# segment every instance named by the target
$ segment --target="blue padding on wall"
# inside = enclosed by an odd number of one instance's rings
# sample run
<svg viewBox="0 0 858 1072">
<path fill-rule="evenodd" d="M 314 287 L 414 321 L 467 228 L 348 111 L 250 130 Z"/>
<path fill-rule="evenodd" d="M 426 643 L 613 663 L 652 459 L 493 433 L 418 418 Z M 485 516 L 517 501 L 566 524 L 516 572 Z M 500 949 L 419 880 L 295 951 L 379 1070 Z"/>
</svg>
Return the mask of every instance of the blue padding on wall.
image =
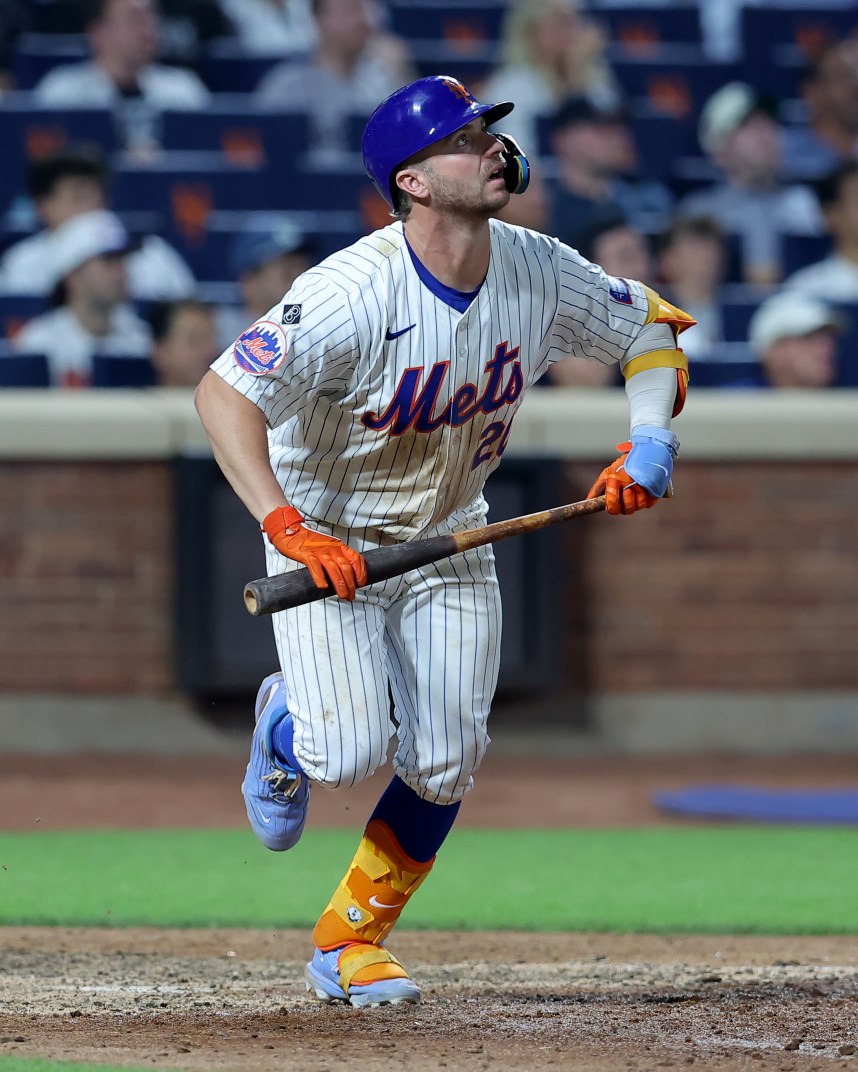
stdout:
<svg viewBox="0 0 858 1072">
<path fill-rule="evenodd" d="M 858 789 L 773 789 L 732 785 L 702 785 L 676 791 L 668 791 L 653 794 L 652 801 L 659 809 L 676 814 L 699 817 L 743 819 L 775 823 L 835 824 L 858 824 Z"/>
</svg>

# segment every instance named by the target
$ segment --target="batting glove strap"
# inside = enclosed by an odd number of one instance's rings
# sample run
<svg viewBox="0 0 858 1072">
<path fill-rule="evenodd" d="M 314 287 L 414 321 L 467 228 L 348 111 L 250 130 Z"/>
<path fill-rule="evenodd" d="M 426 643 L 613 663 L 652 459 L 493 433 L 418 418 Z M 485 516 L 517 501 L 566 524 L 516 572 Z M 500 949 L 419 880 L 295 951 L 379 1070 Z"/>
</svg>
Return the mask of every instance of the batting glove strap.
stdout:
<svg viewBox="0 0 858 1072">
<path fill-rule="evenodd" d="M 634 428 L 630 440 L 633 445 L 644 442 L 654 442 L 666 445 L 674 458 L 678 455 L 680 443 L 675 434 L 670 430 L 656 426 L 640 425 Z"/>
<path fill-rule="evenodd" d="M 631 448 L 624 462 L 624 468 L 630 478 L 657 498 L 663 497 L 671 480 L 674 458 L 678 452 L 679 442 L 676 436 L 668 430 L 651 426 L 639 426 L 630 438 Z"/>
</svg>

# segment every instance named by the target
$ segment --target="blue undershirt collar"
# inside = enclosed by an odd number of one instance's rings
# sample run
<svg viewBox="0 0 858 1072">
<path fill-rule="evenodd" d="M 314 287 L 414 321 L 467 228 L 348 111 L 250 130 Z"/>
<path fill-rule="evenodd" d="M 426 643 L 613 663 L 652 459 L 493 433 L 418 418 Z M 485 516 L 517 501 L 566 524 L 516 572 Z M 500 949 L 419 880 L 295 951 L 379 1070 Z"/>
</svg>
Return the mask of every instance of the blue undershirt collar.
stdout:
<svg viewBox="0 0 858 1072">
<path fill-rule="evenodd" d="M 464 313 L 477 296 L 481 288 L 482 284 L 472 291 L 468 292 L 463 292 L 447 286 L 435 277 L 418 258 L 405 237 L 407 248 L 418 276 L 431 292 L 442 301 L 460 313 Z"/>
</svg>

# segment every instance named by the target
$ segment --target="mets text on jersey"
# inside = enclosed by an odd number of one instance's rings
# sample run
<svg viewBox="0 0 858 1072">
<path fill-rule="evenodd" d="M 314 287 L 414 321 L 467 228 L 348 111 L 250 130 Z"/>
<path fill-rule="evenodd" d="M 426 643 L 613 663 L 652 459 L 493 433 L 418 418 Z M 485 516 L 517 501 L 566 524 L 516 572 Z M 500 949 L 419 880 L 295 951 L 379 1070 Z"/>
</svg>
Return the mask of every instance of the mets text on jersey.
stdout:
<svg viewBox="0 0 858 1072">
<path fill-rule="evenodd" d="M 476 384 L 467 383 L 460 387 L 439 414 L 434 414 L 442 388 L 451 364 L 450 360 L 435 362 L 423 387 L 419 389 L 424 370 L 420 367 L 410 368 L 403 373 L 391 401 L 382 414 L 367 413 L 360 419 L 363 426 L 375 430 L 389 429 L 390 436 L 399 436 L 411 428 L 417 431 L 429 433 L 444 425 L 460 427 L 479 413 L 491 413 L 515 401 L 521 394 L 524 385 L 518 346 L 509 351 L 506 340 L 497 346 L 493 358 L 484 365 L 489 377 L 481 394 Z M 501 387 L 506 366 L 512 364 L 507 384 Z"/>
</svg>

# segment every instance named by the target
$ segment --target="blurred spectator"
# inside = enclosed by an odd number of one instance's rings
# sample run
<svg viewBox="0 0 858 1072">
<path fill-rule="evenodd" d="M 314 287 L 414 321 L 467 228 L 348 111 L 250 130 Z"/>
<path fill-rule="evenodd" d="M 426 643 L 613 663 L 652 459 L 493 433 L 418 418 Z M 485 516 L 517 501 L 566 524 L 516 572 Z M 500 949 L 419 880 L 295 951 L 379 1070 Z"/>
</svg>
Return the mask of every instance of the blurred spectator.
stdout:
<svg viewBox="0 0 858 1072">
<path fill-rule="evenodd" d="M 556 178 L 549 184 L 548 206 L 549 220 L 547 229 L 564 241 L 576 248 L 582 234 L 608 210 L 619 208 L 633 226 L 646 231 L 662 227 L 672 205 L 672 195 L 664 185 L 656 181 L 630 177 L 637 165 L 637 152 L 623 113 L 597 108 L 585 97 L 570 97 L 562 104 L 551 119 L 551 142 L 557 170 Z"/>
<path fill-rule="evenodd" d="M 316 44 L 316 31 L 310 0 L 221 0 L 222 8 L 234 25 L 241 47 L 250 55 L 274 56 L 309 53 Z"/>
<path fill-rule="evenodd" d="M 682 348 L 690 360 L 706 360 L 713 356 L 713 350 L 723 339 L 723 330 L 720 295 L 725 276 L 726 252 L 722 229 L 713 218 L 702 216 L 676 219 L 660 242 L 659 271 L 664 284 L 659 290 L 666 298 L 696 319 L 698 323 L 682 333 Z"/>
<path fill-rule="evenodd" d="M 12 70 L 15 44 L 20 35 L 32 28 L 32 16 L 23 0 L 0 0 L 0 96 L 7 91 L 15 88 Z"/>
<path fill-rule="evenodd" d="M 838 374 L 837 336 L 842 327 L 840 317 L 824 302 L 802 296 L 779 293 L 762 304 L 753 316 L 749 328 L 749 342 L 760 359 L 764 382 L 768 386 L 783 388 L 824 388 L 834 385 Z"/>
<path fill-rule="evenodd" d="M 616 108 L 620 102 L 620 89 L 605 58 L 606 39 L 598 24 L 582 10 L 578 0 L 513 0 L 504 19 L 501 46 L 501 64 L 487 79 L 481 91 L 481 98 L 495 101 L 510 100 L 515 102 L 515 111 L 504 119 L 503 129 L 518 139 L 525 152 L 536 158 L 539 151 L 538 117 L 550 115 L 569 95 L 584 96 L 601 108 Z"/>
<path fill-rule="evenodd" d="M 213 310 L 202 301 L 189 299 L 176 302 L 161 302 L 153 304 L 148 311 L 147 317 L 152 333 L 151 361 L 156 371 L 158 386 L 176 388 L 196 387 L 210 365 L 224 348 L 219 345 Z"/>
<path fill-rule="evenodd" d="M 87 31 L 92 57 L 90 61 L 60 66 L 47 73 L 34 90 L 35 99 L 42 105 L 61 108 L 106 107 L 114 110 L 126 148 L 139 153 L 147 153 L 157 149 L 159 140 L 158 114 L 163 108 L 198 109 L 206 107 L 208 92 L 193 72 L 154 63 L 159 47 L 159 17 L 154 0 L 89 0 Z"/>
<path fill-rule="evenodd" d="M 588 260 L 599 265 L 608 275 L 632 278 L 653 285 L 654 269 L 647 237 L 630 224 L 621 210 L 613 208 L 608 210 L 580 235 L 577 251 Z"/>
<path fill-rule="evenodd" d="M 160 28 L 160 56 L 172 63 L 193 64 L 199 60 L 207 45 L 218 40 L 228 39 L 235 36 L 235 27 L 224 11 L 220 0 L 160 0 L 161 21 Z"/>
<path fill-rule="evenodd" d="M 67 146 L 30 164 L 26 178 L 26 186 L 44 230 L 12 246 L 0 259 L 0 292 L 20 294 L 45 294 L 49 292 L 53 233 L 68 220 L 78 215 L 106 208 L 110 176 L 106 161 L 98 147 Z M 157 235 L 146 235 L 128 260 L 129 291 L 133 298 L 143 300 L 183 297 L 192 294 L 196 285 L 193 274 L 177 252 Z"/>
<path fill-rule="evenodd" d="M 256 104 L 272 110 L 300 110 L 309 113 L 311 123 L 310 148 L 317 161 L 356 148 L 350 144 L 349 118 L 356 115 L 369 115 L 378 102 L 412 78 L 413 74 L 405 43 L 398 38 L 380 31 L 380 12 L 372 0 L 312 0 L 318 44 L 308 61 L 285 61 L 272 69 L 260 81 L 255 94 Z"/>
<path fill-rule="evenodd" d="M 586 259 L 598 265 L 610 276 L 616 276 L 652 282 L 653 266 L 646 237 L 630 225 L 622 213 L 616 208 L 607 211 L 581 234 L 578 252 Z M 552 365 L 546 376 L 546 383 L 557 386 L 596 387 L 619 386 L 624 382 L 616 364 L 607 365 L 577 356 L 572 356 Z"/>
<path fill-rule="evenodd" d="M 801 95 L 806 111 L 806 124 L 787 128 L 784 132 L 785 165 L 789 175 L 799 179 L 816 179 L 831 171 L 837 164 L 858 156 L 858 40 L 851 38 L 829 46 L 811 65 L 802 81 Z"/>
<path fill-rule="evenodd" d="M 724 181 L 688 197 L 682 202 L 681 211 L 686 216 L 713 216 L 727 233 L 739 235 L 743 282 L 767 286 L 783 278 L 782 240 L 785 233 L 805 235 L 821 234 L 822 222 L 817 202 L 809 188 L 799 185 L 784 185 L 781 180 L 781 144 L 778 125 L 769 108 L 750 85 L 733 81 L 719 89 L 706 103 L 701 114 L 699 136 L 701 146 L 724 173 Z"/>
<path fill-rule="evenodd" d="M 218 332 L 222 349 L 229 345 L 252 323 L 263 316 L 282 299 L 296 278 L 312 266 L 311 245 L 306 236 L 290 223 L 283 221 L 268 232 L 244 232 L 236 236 L 230 259 L 231 277 L 239 283 L 243 304 L 240 309 L 225 307 L 218 310 Z"/>
<path fill-rule="evenodd" d="M 834 250 L 829 256 L 792 274 L 784 283 L 784 289 L 826 301 L 858 302 L 858 161 L 849 161 L 839 166 L 817 185 L 817 193 L 827 229 L 832 238 Z"/>
<path fill-rule="evenodd" d="M 743 60 L 742 12 L 745 7 L 759 7 L 789 9 L 802 9 L 810 13 L 814 10 L 813 0 L 690 0 L 699 7 L 703 51 L 710 60 L 721 62 L 734 62 Z M 590 0 L 590 6 L 595 9 L 632 7 L 637 10 L 643 7 L 671 8 L 677 0 Z M 824 0 L 824 8 L 852 9 L 855 5 L 855 0 Z"/>
<path fill-rule="evenodd" d="M 47 358 L 53 384 L 57 386 L 85 386 L 90 382 L 93 356 L 100 354 L 122 357 L 148 357 L 151 339 L 149 329 L 128 304 L 125 263 L 132 241 L 118 218 L 104 209 L 73 216 L 51 235 L 51 273 L 49 281 L 53 289 L 53 310 L 28 322 L 14 338 L 14 345 L 19 351 L 45 354 Z"/>
</svg>

